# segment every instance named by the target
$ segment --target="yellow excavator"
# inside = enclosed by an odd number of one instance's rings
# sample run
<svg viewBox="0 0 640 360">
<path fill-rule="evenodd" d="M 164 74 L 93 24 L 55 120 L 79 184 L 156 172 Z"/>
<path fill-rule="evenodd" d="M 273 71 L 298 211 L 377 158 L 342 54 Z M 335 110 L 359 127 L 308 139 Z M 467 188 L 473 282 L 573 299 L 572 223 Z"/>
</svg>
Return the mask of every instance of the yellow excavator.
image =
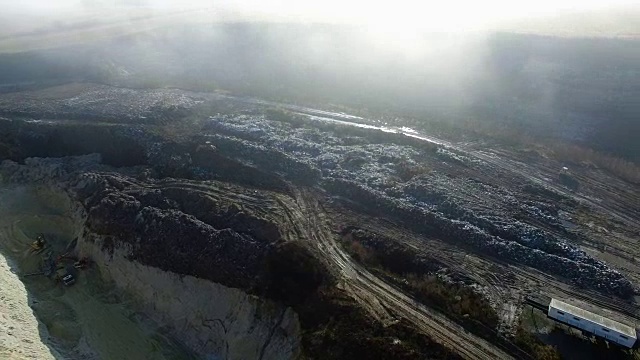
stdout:
<svg viewBox="0 0 640 360">
<path fill-rule="evenodd" d="M 34 253 L 39 253 L 43 251 L 46 247 L 47 246 L 45 238 L 43 234 L 39 234 L 36 239 L 31 245 L 31 252 Z"/>
</svg>

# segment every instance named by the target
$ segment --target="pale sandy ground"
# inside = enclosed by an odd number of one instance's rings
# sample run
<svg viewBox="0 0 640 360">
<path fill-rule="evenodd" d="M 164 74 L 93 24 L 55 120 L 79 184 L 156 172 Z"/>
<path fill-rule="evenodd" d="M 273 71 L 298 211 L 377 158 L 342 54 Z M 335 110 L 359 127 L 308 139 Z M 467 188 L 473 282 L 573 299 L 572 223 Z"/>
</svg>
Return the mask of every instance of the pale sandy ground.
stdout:
<svg viewBox="0 0 640 360">
<path fill-rule="evenodd" d="M 67 243 L 77 235 L 73 220 L 66 214 L 68 203 L 52 194 L 34 192 L 32 188 L 16 187 L 9 189 L 0 185 L 0 359 L 128 359 L 186 359 L 191 358 L 158 330 L 157 325 L 150 323 L 129 307 L 113 286 L 103 280 L 98 269 L 92 268 L 79 274 L 77 283 L 67 289 L 43 276 L 20 278 L 16 275 L 38 271 L 40 260 L 39 255 L 29 253 L 29 245 L 39 233 L 48 234 L 52 248 L 56 254 L 62 251 Z"/>
<path fill-rule="evenodd" d="M 47 346 L 41 341 L 38 321 L 29 305 L 27 292 L 23 284 L 13 272 L 5 257 L 0 254 L 0 359 L 55 359 Z"/>
</svg>

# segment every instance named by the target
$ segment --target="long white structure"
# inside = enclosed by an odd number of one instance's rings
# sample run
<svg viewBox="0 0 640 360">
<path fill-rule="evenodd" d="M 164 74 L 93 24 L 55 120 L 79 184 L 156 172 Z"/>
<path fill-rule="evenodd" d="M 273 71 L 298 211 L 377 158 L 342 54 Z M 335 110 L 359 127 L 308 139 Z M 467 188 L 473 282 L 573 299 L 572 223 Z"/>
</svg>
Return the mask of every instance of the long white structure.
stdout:
<svg viewBox="0 0 640 360">
<path fill-rule="evenodd" d="M 564 302 L 556 299 L 552 299 L 549 305 L 548 316 L 556 320 L 600 337 L 628 348 L 632 348 L 636 343 L 638 335 L 635 328 Z"/>
</svg>

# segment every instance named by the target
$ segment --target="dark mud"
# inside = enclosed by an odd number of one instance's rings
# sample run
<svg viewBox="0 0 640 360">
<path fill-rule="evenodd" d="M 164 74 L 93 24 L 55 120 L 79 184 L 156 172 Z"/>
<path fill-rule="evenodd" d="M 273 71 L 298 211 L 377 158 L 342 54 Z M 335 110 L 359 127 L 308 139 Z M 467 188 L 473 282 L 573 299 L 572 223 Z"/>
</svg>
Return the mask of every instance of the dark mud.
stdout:
<svg viewBox="0 0 640 360">
<path fill-rule="evenodd" d="M 399 129 L 377 128 L 373 125 L 349 124 L 343 114 L 324 113 L 324 117 L 300 107 L 288 106 L 290 110 L 274 109 L 272 103 L 185 92 L 118 89 L 84 84 L 81 88 L 47 89 L 61 97 L 52 101 L 36 91 L 18 111 L 7 105 L 6 120 L 0 120 L 0 130 L 11 135 L 0 139 L 5 158 L 16 161 L 2 163 L 2 178 L 15 183 L 37 181 L 62 188 L 88 213 L 85 238 L 104 237 L 104 251 L 126 247 L 130 260 L 179 274 L 196 276 L 293 306 L 301 315 L 313 310 L 311 303 L 321 297 L 325 306 L 336 306 L 344 294 L 318 295 L 341 283 L 341 278 L 359 278 L 345 271 L 364 271 L 345 260 L 332 241 L 348 232 L 384 253 L 389 263 L 403 262 L 397 272 L 427 273 L 452 267 L 483 293 L 513 322 L 517 312 L 499 301 L 502 295 L 514 302 L 523 295 L 518 282 L 530 281 L 544 292 L 546 282 L 575 295 L 582 289 L 636 314 L 637 271 L 609 261 L 583 246 L 594 238 L 579 222 L 581 217 L 607 218 L 578 195 L 590 188 L 582 177 L 579 190 L 566 188 L 558 174 L 546 182 L 526 169 L 520 172 L 493 157 Z M 413 308 L 380 281 L 363 275 L 359 290 L 344 290 L 359 299 L 357 303 L 375 314 L 382 305 L 364 305 L 366 296 L 378 296 L 388 306 L 402 307 L 399 317 L 408 318 Z M 328 319 L 306 322 L 304 341 L 310 350 L 319 348 L 317 323 L 326 324 Z M 334 344 L 327 356 L 354 353 L 345 341 Z M 469 357 L 488 356 L 481 343 L 464 354 Z M 77 158 L 36 159 L 32 156 L 69 156 L 99 153 Z M 462 337 L 447 341 L 446 337 L 437 341 L 451 347 L 464 341 Z M 127 116 L 111 103 L 121 103 L 132 110 Z M 510 275 L 494 282 L 496 268 Z M 377 338 L 368 333 L 364 344 L 372 345 Z M 349 327 L 335 328 L 342 337 Z M 40 112 L 49 118 L 33 122 Z M 635 224 L 619 222 L 620 229 Z M 369 332 L 387 334 L 374 327 Z"/>
</svg>

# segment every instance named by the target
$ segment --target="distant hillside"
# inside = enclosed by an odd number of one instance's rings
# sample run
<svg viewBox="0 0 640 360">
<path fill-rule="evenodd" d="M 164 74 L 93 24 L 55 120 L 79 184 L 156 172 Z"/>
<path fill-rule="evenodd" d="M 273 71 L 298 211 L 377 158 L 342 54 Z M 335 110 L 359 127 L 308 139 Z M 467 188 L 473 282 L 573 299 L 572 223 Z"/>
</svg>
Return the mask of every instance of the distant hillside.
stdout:
<svg viewBox="0 0 640 360">
<path fill-rule="evenodd" d="M 509 24 L 504 24 L 500 29 L 504 31 L 563 37 L 595 37 L 618 38 L 640 38 L 640 7 L 629 5 L 615 8 L 558 14 L 542 18 L 520 19 Z"/>
<path fill-rule="evenodd" d="M 346 26 L 252 23 L 235 24 L 177 25 L 61 48 L 0 55 L 0 90 L 13 91 L 34 82 L 55 82 L 76 79 L 133 87 L 160 87 L 171 86 L 197 90 L 223 89 L 238 93 L 281 100 L 323 104 L 337 104 L 433 120 L 455 122 L 470 118 L 540 137 L 566 139 L 640 163 L 640 142 L 635 138 L 640 132 L 640 81 L 640 39 L 564 38 L 505 33 L 464 35 L 430 34 L 415 43 L 415 50 L 408 52 L 390 41 L 383 43 L 370 38 L 366 28 Z"/>
</svg>

